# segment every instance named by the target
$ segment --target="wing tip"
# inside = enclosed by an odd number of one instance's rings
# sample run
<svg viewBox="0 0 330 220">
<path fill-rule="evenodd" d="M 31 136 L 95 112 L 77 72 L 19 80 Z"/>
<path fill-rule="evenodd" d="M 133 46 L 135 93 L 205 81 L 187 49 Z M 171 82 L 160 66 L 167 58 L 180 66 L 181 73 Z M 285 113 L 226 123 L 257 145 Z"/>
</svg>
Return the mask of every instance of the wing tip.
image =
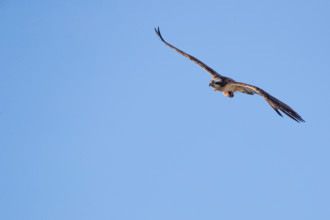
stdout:
<svg viewBox="0 0 330 220">
<path fill-rule="evenodd" d="M 297 113 L 293 110 L 287 109 L 279 109 L 289 117 L 299 123 L 302 123 L 306 121 Z"/>
<path fill-rule="evenodd" d="M 268 94 L 268 97 L 265 98 L 266 100 L 277 113 L 282 117 L 283 117 L 280 111 L 285 114 L 292 119 L 299 123 L 302 123 L 306 121 L 296 112 L 290 107 L 284 103 L 272 96 Z M 267 94 L 266 92 L 263 93 Z"/>
<path fill-rule="evenodd" d="M 165 42 L 165 41 L 162 36 L 160 32 L 159 25 L 156 29 L 155 27 L 154 29 L 159 38 L 164 42 Z"/>
</svg>

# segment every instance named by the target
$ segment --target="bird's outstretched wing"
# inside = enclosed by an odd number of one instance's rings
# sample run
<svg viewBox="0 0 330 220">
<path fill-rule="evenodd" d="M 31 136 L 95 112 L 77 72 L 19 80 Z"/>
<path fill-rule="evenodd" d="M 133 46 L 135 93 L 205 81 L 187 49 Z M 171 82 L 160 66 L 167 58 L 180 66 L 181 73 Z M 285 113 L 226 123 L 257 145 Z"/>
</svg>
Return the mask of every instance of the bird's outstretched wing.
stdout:
<svg viewBox="0 0 330 220">
<path fill-rule="evenodd" d="M 196 63 L 204 69 L 214 78 L 220 78 L 223 77 L 211 68 L 196 58 L 184 52 L 172 45 L 166 42 L 163 38 L 160 32 L 159 27 L 156 29 L 155 27 L 155 31 L 158 36 L 165 44 L 184 56 L 189 59 Z"/>
<path fill-rule="evenodd" d="M 300 115 L 296 112 L 289 106 L 271 95 L 258 87 L 243 83 L 237 82 L 230 82 L 228 86 L 229 86 L 230 90 L 234 92 L 242 92 L 250 94 L 250 93 L 249 92 L 254 93 L 258 94 L 263 97 L 276 112 L 281 116 L 283 115 L 279 112 L 281 111 L 294 120 L 298 122 L 305 122 Z M 250 91 L 248 92 L 244 92 L 246 91 Z"/>
</svg>

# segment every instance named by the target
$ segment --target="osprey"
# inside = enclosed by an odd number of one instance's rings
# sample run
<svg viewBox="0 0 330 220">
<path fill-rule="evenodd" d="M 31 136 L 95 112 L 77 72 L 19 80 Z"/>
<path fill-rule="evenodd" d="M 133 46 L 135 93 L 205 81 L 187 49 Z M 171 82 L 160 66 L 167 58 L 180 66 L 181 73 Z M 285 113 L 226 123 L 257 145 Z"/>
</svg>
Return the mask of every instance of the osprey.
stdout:
<svg viewBox="0 0 330 220">
<path fill-rule="evenodd" d="M 251 95 L 257 94 L 263 97 L 274 110 L 282 117 L 283 117 L 280 111 L 284 113 L 288 116 L 294 120 L 298 122 L 304 122 L 301 116 L 296 112 L 289 106 L 281 101 L 272 96 L 268 93 L 261 89 L 255 86 L 244 83 L 234 81 L 233 79 L 223 76 L 219 74 L 211 68 L 196 58 L 184 52 L 172 45 L 166 42 L 163 38 L 158 27 L 155 31 L 159 38 L 168 46 L 184 56 L 189 59 L 196 63 L 204 69 L 214 78 L 210 81 L 209 86 L 213 87 L 215 92 L 220 91 L 226 96 L 231 98 L 234 97 L 234 92 L 239 92 Z"/>
</svg>

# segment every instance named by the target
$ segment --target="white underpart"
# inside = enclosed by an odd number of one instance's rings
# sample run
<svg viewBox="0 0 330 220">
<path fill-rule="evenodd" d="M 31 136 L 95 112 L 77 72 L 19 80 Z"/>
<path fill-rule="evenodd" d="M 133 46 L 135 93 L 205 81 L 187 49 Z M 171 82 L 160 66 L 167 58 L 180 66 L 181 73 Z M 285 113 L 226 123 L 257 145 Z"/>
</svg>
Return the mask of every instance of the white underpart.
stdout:
<svg viewBox="0 0 330 220">
<path fill-rule="evenodd" d="M 235 86 L 228 84 L 224 87 L 223 87 L 221 91 L 227 92 L 232 91 L 236 90 L 235 89 Z"/>
<path fill-rule="evenodd" d="M 213 88 L 219 91 L 226 92 L 232 91 L 234 90 L 234 86 L 233 86 L 229 84 L 229 86 L 227 83 L 227 85 L 223 87 L 219 86 L 221 85 L 213 84 Z M 214 81 L 216 81 L 215 79 Z"/>
</svg>

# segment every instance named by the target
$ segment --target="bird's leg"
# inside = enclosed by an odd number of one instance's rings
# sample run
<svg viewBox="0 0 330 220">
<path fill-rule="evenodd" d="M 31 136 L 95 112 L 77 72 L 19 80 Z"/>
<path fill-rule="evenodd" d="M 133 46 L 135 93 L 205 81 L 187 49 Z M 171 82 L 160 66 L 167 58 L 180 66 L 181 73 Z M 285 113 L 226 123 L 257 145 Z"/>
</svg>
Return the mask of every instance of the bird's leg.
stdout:
<svg viewBox="0 0 330 220">
<path fill-rule="evenodd" d="M 229 91 L 230 92 L 223 92 L 224 95 L 231 98 L 234 96 L 233 92 Z"/>
<path fill-rule="evenodd" d="M 217 92 L 217 89 L 214 88 L 214 92 Z"/>
</svg>

